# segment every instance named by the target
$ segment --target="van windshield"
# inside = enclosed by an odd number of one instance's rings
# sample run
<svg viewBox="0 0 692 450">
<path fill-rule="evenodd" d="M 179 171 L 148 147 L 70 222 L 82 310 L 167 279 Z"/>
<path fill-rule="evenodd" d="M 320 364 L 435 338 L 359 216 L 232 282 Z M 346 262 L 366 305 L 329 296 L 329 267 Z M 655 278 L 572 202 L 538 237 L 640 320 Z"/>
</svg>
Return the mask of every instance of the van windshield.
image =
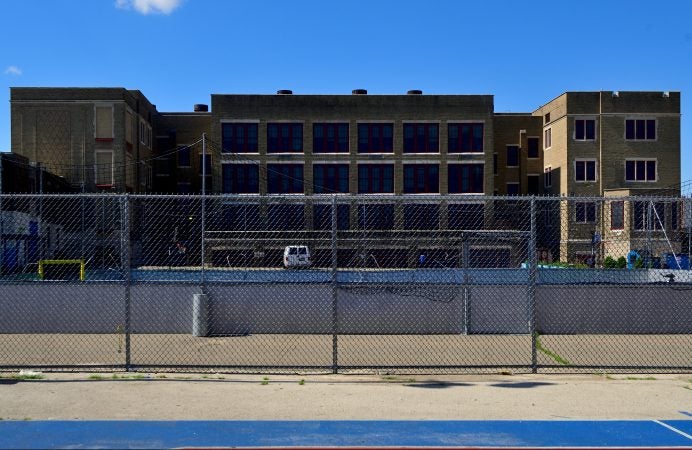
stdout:
<svg viewBox="0 0 692 450">
<path fill-rule="evenodd" d="M 298 253 L 298 249 L 294 247 L 290 247 L 292 248 L 289 248 L 289 255 L 296 255 Z"/>
<path fill-rule="evenodd" d="M 306 248 L 303 247 L 298 249 L 299 254 L 303 255 L 307 254 L 307 248 Z"/>
</svg>

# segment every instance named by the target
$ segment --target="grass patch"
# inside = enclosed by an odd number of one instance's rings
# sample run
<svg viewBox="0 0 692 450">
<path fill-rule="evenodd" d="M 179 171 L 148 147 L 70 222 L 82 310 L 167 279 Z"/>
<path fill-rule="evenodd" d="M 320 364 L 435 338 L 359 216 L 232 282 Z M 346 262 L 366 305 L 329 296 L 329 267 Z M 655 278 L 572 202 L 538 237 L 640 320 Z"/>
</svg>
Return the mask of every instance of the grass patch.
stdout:
<svg viewBox="0 0 692 450">
<path fill-rule="evenodd" d="M 639 380 L 652 381 L 657 379 L 654 377 L 648 376 L 650 377 L 639 377 L 629 376 L 624 379 L 629 380 Z"/>
<path fill-rule="evenodd" d="M 301 386 L 303 386 L 305 384 L 305 380 L 303 379 L 302 379 L 297 383 Z"/>
<path fill-rule="evenodd" d="M 0 377 L 1 378 L 16 380 L 40 380 L 45 378 L 45 376 L 41 374 L 23 374 L 19 375 L 14 375 L 4 376 Z"/>
<path fill-rule="evenodd" d="M 121 379 L 125 380 L 130 379 L 144 379 L 146 375 L 138 374 L 128 375 L 124 375 L 112 374 L 112 379 Z"/>
<path fill-rule="evenodd" d="M 261 385 L 268 385 L 269 383 L 269 377 L 266 377 L 266 376 L 262 378 Z"/>
<path fill-rule="evenodd" d="M 414 378 L 404 378 L 397 376 L 391 375 L 381 376 L 381 380 L 388 383 L 412 383 L 416 381 Z"/>
<path fill-rule="evenodd" d="M 88 379 L 93 380 L 102 380 L 105 378 L 101 375 L 99 375 L 93 374 L 89 376 Z"/>
<path fill-rule="evenodd" d="M 536 346 L 537 350 L 541 351 L 543 353 L 551 358 L 559 364 L 567 366 L 571 365 L 570 361 L 562 357 L 556 353 L 545 347 L 543 345 L 540 339 L 540 333 L 535 333 Z"/>
<path fill-rule="evenodd" d="M 166 379 L 167 377 L 167 376 L 163 374 L 160 374 L 155 377 L 161 379 Z"/>
</svg>

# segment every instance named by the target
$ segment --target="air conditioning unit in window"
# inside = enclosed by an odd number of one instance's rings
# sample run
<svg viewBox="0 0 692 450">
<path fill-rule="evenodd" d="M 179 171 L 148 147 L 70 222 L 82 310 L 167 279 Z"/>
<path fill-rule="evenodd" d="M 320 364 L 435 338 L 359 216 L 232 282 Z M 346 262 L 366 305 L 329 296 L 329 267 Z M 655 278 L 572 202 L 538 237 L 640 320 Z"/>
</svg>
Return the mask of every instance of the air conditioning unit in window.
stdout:
<svg viewBox="0 0 692 450">
<path fill-rule="evenodd" d="M 616 98 L 619 97 L 619 91 L 613 91 L 612 93 L 612 97 Z"/>
</svg>

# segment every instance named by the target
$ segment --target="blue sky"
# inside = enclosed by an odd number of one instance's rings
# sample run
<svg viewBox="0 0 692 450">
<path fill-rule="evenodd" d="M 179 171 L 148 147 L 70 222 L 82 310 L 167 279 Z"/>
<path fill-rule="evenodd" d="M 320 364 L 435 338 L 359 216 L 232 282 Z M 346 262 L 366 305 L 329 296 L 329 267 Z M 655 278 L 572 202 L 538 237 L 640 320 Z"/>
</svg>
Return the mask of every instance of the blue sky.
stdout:
<svg viewBox="0 0 692 450">
<path fill-rule="evenodd" d="M 278 89 L 290 89 L 299 94 L 350 93 L 353 88 L 364 88 L 375 94 L 404 93 L 411 88 L 439 94 L 494 94 L 496 112 L 531 111 L 563 92 L 577 90 L 627 90 L 682 91 L 682 180 L 692 180 L 692 123 L 689 116 L 692 109 L 692 2 L 685 0 L 671 1 L 509 1 L 419 1 L 397 0 L 341 1 L 129 0 L 21 0 L 0 3 L 0 150 L 10 150 L 9 86 L 119 86 L 141 90 L 161 111 L 189 111 L 194 103 L 209 103 L 210 93 L 273 93 Z"/>
</svg>

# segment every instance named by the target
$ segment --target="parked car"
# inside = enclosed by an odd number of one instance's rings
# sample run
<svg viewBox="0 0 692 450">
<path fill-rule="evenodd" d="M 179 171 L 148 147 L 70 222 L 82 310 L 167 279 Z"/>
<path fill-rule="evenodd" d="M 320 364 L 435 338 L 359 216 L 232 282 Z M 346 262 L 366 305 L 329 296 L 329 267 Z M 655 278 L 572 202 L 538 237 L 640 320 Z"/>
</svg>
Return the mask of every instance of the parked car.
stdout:
<svg viewBox="0 0 692 450">
<path fill-rule="evenodd" d="M 296 267 L 307 267 L 311 265 L 311 261 L 309 247 L 302 245 L 297 245 L 293 246 L 289 246 L 285 247 L 283 259 L 283 263 L 285 268 Z"/>
</svg>

